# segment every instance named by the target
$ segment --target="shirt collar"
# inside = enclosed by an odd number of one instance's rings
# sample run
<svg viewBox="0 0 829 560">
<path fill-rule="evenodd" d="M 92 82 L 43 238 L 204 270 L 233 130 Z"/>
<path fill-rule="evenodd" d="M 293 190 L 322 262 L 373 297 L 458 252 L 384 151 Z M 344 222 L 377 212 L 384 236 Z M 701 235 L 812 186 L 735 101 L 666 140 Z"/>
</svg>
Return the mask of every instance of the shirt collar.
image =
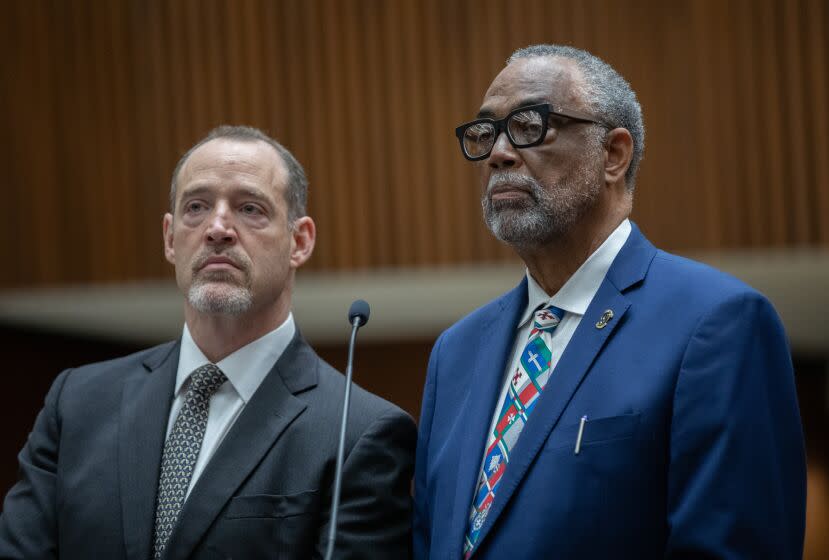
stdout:
<svg viewBox="0 0 829 560">
<path fill-rule="evenodd" d="M 287 347 L 294 335 L 296 328 L 290 311 L 285 321 L 276 329 L 237 350 L 220 361 L 216 364 L 226 376 L 244 403 L 247 403 Z M 194 341 L 186 324 L 184 324 L 174 396 L 178 396 L 191 373 L 196 369 L 210 362 Z"/>
<path fill-rule="evenodd" d="M 570 313 L 580 315 L 584 314 L 604 279 L 611 265 L 626 241 L 632 229 L 629 220 L 625 219 L 588 258 L 567 281 L 553 297 L 548 295 L 527 270 L 526 274 L 528 289 L 528 304 L 517 327 L 519 328 L 526 324 L 539 307 L 553 305 Z"/>
</svg>

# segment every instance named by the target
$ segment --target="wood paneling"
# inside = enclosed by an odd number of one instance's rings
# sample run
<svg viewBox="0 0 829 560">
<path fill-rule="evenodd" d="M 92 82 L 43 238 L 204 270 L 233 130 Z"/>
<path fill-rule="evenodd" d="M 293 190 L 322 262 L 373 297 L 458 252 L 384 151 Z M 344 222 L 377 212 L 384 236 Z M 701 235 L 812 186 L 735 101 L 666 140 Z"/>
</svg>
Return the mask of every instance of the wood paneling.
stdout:
<svg viewBox="0 0 829 560">
<path fill-rule="evenodd" d="M 482 225 L 474 170 L 459 155 L 452 128 L 473 115 L 488 84 L 514 48 L 537 42 L 569 43 L 591 50 L 618 68 L 638 92 L 645 112 L 648 145 L 638 184 L 634 217 L 658 245 L 675 250 L 780 246 L 829 245 L 829 14 L 825 0 L 570 1 L 566 0 L 286 0 L 198 1 L 21 0 L 3 3 L 0 99 L 3 133 L 0 157 L 4 179 L 0 287 L 62 283 L 124 281 L 170 274 L 160 252 L 160 218 L 165 209 L 170 170 L 183 151 L 215 125 L 227 122 L 261 126 L 287 145 L 305 165 L 311 181 L 310 210 L 319 225 L 319 247 L 309 266 L 321 270 L 488 262 L 515 258 L 510 251 L 493 240 Z"/>
</svg>

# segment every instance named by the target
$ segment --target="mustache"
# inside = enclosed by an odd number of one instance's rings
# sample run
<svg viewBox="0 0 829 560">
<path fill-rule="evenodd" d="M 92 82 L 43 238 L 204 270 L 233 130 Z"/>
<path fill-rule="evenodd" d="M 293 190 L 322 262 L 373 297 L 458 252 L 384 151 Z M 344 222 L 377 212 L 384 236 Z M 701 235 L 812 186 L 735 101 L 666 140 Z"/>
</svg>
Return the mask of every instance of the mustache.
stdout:
<svg viewBox="0 0 829 560">
<path fill-rule="evenodd" d="M 248 258 L 242 254 L 231 250 L 227 250 L 223 251 L 205 251 L 196 256 L 192 265 L 192 271 L 195 273 L 201 270 L 206 264 L 209 259 L 215 257 L 220 256 L 231 261 L 233 265 L 241 270 L 246 271 L 250 269 L 250 262 Z"/>
<path fill-rule="evenodd" d="M 489 198 L 493 190 L 500 187 L 511 187 L 520 188 L 526 190 L 533 198 L 537 200 L 539 196 L 539 191 L 541 191 L 541 185 L 534 179 L 521 174 L 510 171 L 501 171 L 492 174 L 489 179 L 486 191 L 486 198 Z"/>
</svg>

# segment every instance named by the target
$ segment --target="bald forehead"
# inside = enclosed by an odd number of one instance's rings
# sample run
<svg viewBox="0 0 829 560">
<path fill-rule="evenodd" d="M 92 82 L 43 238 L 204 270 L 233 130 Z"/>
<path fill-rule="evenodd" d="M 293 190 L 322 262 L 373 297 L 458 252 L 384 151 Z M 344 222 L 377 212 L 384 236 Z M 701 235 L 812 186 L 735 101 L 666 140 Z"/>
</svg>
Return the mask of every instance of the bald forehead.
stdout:
<svg viewBox="0 0 829 560">
<path fill-rule="evenodd" d="M 287 170 L 280 154 L 271 146 L 267 143 L 259 140 L 243 140 L 228 138 L 217 138 L 204 143 L 191 153 L 180 172 L 179 181 L 183 180 L 187 177 L 210 169 L 224 169 L 231 171 L 268 176 L 270 184 L 284 183 L 287 175 Z"/>
<path fill-rule="evenodd" d="M 486 92 L 480 111 L 481 116 L 492 116 L 498 113 L 526 105 L 549 102 L 555 105 L 572 109 L 582 109 L 586 107 L 582 99 L 582 90 L 583 78 L 576 62 L 568 58 L 549 56 L 538 56 L 517 59 L 505 67 L 495 78 Z"/>
</svg>

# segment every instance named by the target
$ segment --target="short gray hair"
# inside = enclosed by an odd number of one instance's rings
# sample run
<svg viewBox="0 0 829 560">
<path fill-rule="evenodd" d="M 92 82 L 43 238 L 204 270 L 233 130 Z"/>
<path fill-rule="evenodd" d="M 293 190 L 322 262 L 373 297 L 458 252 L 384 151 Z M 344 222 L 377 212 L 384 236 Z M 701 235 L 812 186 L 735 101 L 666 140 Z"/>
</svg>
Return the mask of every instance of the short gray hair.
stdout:
<svg viewBox="0 0 829 560">
<path fill-rule="evenodd" d="M 571 46 L 541 44 L 530 46 L 516 50 L 507 60 L 507 65 L 519 59 L 534 57 L 560 57 L 574 61 L 583 75 L 585 88 L 583 99 L 597 116 L 612 127 L 628 129 L 633 139 L 633 153 L 630 165 L 625 176 L 628 190 L 633 190 L 638 168 L 644 154 L 645 132 L 641 107 L 629 83 L 611 66 L 591 53 Z"/>
<path fill-rule="evenodd" d="M 178 178 L 181 170 L 193 152 L 206 143 L 212 140 L 221 138 L 246 142 L 261 141 L 271 146 L 281 158 L 287 170 L 287 182 L 285 193 L 288 220 L 290 224 L 300 217 L 306 215 L 308 182 L 304 169 L 289 150 L 261 130 L 254 127 L 223 125 L 213 129 L 203 138 L 190 148 L 180 159 L 175 167 L 172 176 L 170 194 L 170 210 L 174 215 Z"/>
</svg>

